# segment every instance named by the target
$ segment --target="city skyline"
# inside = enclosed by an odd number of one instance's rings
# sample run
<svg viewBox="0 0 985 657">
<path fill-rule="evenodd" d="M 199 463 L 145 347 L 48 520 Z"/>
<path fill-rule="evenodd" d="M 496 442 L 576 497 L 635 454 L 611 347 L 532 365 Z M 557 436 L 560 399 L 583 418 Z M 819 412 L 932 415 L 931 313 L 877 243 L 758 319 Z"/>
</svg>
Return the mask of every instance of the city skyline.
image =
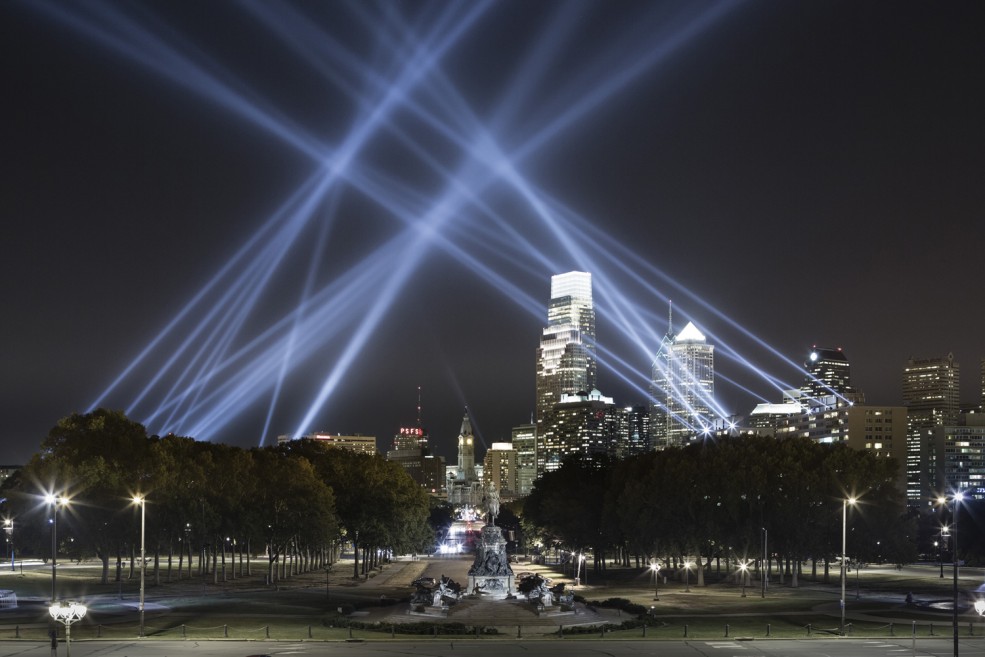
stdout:
<svg viewBox="0 0 985 657">
<path fill-rule="evenodd" d="M 417 418 L 417 390 L 436 453 L 452 455 L 463 408 L 470 407 L 480 447 L 505 440 L 535 412 L 535 350 L 546 319 L 550 275 L 576 270 L 593 275 L 599 348 L 598 388 L 621 405 L 644 404 L 650 365 L 665 331 L 668 298 L 679 327 L 691 320 L 716 346 L 716 396 L 724 408 L 743 415 L 758 401 L 777 401 L 780 382 L 796 386 L 810 346 L 845 349 L 855 385 L 872 404 L 899 404 L 907 359 L 954 356 L 963 365 L 962 402 L 979 402 L 985 309 L 978 303 L 985 154 L 979 6 L 857 3 L 754 3 L 626 2 L 613 11 L 607 3 L 252 3 L 191 7 L 151 1 L 143 3 L 4 3 L 3 67 L 9 87 L 0 209 L 6 229 L 3 407 L 2 461 L 23 462 L 60 417 L 98 405 L 124 410 L 155 433 L 171 425 L 196 437 L 246 445 L 302 430 L 373 434 L 382 448 Z M 346 177 L 342 192 L 329 182 L 325 170 Z"/>
</svg>

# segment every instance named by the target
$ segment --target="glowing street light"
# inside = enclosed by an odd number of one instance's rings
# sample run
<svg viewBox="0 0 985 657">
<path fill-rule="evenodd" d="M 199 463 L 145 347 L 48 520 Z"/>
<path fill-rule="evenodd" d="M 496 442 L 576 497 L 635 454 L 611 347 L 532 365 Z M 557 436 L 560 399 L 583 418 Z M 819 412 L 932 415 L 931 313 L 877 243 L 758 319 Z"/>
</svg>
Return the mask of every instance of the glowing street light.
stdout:
<svg viewBox="0 0 985 657">
<path fill-rule="evenodd" d="M 56 594 L 57 546 L 57 515 L 59 506 L 68 506 L 69 500 L 65 496 L 52 494 L 45 495 L 45 501 L 52 509 L 52 515 L 50 520 L 51 526 L 51 570 L 52 574 L 51 591 L 51 600 L 54 604 L 57 600 Z"/>
<path fill-rule="evenodd" d="M 139 505 L 141 510 L 141 540 L 140 563 L 140 586 L 139 609 L 139 636 L 144 637 L 145 591 L 145 514 L 146 498 L 136 494 L 132 499 L 133 503 Z"/>
<path fill-rule="evenodd" d="M 958 491 L 951 496 L 952 505 L 951 534 L 953 538 L 952 547 L 953 581 L 952 631 L 953 635 L 953 657 L 959 657 L 958 610 L 958 579 L 959 575 L 958 554 L 958 508 L 964 497 L 962 492 Z M 941 506 L 946 508 L 948 500 L 947 496 L 940 496 L 937 501 Z"/>
<path fill-rule="evenodd" d="M 843 499 L 843 516 L 842 549 L 841 569 L 840 573 L 841 577 L 841 588 L 840 611 L 841 620 L 840 625 L 840 632 L 843 636 L 845 632 L 846 593 L 846 563 L 847 557 L 846 553 L 847 533 L 847 508 L 849 504 L 854 506 L 858 500 L 853 497 Z"/>
<path fill-rule="evenodd" d="M 689 573 L 692 563 L 687 560 L 683 563 L 685 570 L 685 592 L 690 592 L 689 585 Z"/>
<path fill-rule="evenodd" d="M 746 585 L 748 574 L 748 569 L 751 562 L 747 561 L 746 562 L 740 563 L 738 567 L 739 567 L 740 575 L 742 582 L 742 592 L 741 597 L 746 597 Z"/>
<path fill-rule="evenodd" d="M 940 546 L 938 550 L 940 567 L 940 578 L 944 578 L 943 553 L 943 549 L 950 537 L 949 528 L 947 525 L 942 525 L 941 530 L 941 537 Z"/>
<path fill-rule="evenodd" d="M 14 525 L 13 519 L 7 517 L 4 521 L 4 530 L 7 536 L 7 541 L 9 549 L 9 555 L 11 559 L 11 571 L 15 571 L 15 551 L 12 538 L 13 535 Z"/>
<path fill-rule="evenodd" d="M 68 603 L 54 603 L 49 608 L 49 612 L 53 620 L 64 623 L 66 631 L 66 656 L 70 657 L 70 628 L 73 623 L 80 620 L 86 615 L 87 608 L 83 603 L 70 602 Z"/>
<path fill-rule="evenodd" d="M 661 568 L 661 565 L 659 561 L 655 561 L 650 564 L 650 568 L 654 575 L 655 587 L 655 595 L 654 600 L 659 602 L 659 572 Z"/>
</svg>

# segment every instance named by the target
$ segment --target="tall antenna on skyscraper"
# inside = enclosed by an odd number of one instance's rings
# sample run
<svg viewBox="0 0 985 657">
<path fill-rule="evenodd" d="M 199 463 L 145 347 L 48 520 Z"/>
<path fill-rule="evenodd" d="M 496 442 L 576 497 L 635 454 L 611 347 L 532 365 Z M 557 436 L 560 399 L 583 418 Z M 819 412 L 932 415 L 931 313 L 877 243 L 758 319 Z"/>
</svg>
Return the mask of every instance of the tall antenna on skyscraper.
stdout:
<svg viewBox="0 0 985 657">
<path fill-rule="evenodd" d="M 421 386 L 418 386 L 417 389 L 418 394 L 417 405 L 417 424 L 418 428 L 422 428 L 422 415 L 421 392 Z"/>
<path fill-rule="evenodd" d="M 673 337 L 672 314 L 672 300 L 668 299 L 668 326 L 667 337 Z"/>
</svg>

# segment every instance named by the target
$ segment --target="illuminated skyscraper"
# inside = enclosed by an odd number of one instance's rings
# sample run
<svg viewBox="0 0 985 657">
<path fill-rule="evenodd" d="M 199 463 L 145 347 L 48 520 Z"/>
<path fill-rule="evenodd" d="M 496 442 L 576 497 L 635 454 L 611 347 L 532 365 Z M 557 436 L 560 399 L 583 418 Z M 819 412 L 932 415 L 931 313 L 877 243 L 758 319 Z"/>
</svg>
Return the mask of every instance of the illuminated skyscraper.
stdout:
<svg viewBox="0 0 985 657">
<path fill-rule="evenodd" d="M 552 411 L 548 436 L 544 442 L 544 470 L 550 472 L 558 469 L 568 456 L 577 456 L 584 462 L 597 461 L 605 457 L 615 455 L 619 428 L 619 411 L 611 398 L 604 396 L 595 388 L 590 393 L 565 394 Z"/>
<path fill-rule="evenodd" d="M 910 358 L 904 368 L 903 377 L 903 400 L 907 410 L 907 446 L 906 465 L 907 503 L 912 506 L 917 506 L 936 495 L 934 489 L 944 454 L 936 451 L 941 442 L 935 435 L 935 428 L 944 426 L 951 427 L 958 425 L 960 410 L 959 393 L 960 367 L 953 357 L 953 353 L 941 358 L 918 359 Z"/>
<path fill-rule="evenodd" d="M 650 421 L 651 444 L 654 449 L 685 445 L 689 440 L 714 428 L 714 417 L 712 409 L 714 394 L 714 346 L 707 343 L 706 338 L 690 321 L 676 336 L 671 337 L 671 327 L 663 341 L 652 366 L 651 392 L 653 396 Z"/>
<path fill-rule="evenodd" d="M 844 397 L 852 395 L 856 392 L 851 383 L 850 363 L 841 349 L 819 348 L 814 346 L 809 354 L 808 361 L 804 364 L 807 375 L 800 391 L 804 397 L 820 400 L 833 395 L 837 397 Z"/>
<path fill-rule="evenodd" d="M 537 464 L 536 429 L 536 424 L 526 424 L 512 428 L 512 445 L 517 454 L 518 484 L 518 495 L 524 496 L 530 493 L 537 475 L 536 462 Z"/>
<path fill-rule="evenodd" d="M 950 352 L 947 356 L 940 358 L 918 359 L 910 358 L 904 368 L 903 383 L 903 400 L 908 410 L 908 421 L 911 427 L 923 426 L 952 425 L 957 424 L 960 408 L 959 389 L 960 367 Z"/>
<path fill-rule="evenodd" d="M 597 371 L 595 321 L 590 273 L 575 271 L 552 276 L 550 302 L 548 308 L 548 326 L 544 328 L 537 354 L 536 405 L 536 418 L 538 449 L 537 474 L 544 471 L 544 453 L 540 448 L 549 437 L 550 417 L 555 406 L 565 394 L 587 393 L 595 388 Z"/>
</svg>

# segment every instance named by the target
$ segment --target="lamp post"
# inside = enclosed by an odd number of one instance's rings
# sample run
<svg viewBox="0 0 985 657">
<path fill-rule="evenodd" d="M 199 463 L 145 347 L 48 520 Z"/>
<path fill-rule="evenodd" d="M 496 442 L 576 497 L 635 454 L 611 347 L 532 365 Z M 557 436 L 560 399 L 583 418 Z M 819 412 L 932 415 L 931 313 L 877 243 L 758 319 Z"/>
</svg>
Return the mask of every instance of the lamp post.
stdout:
<svg viewBox="0 0 985 657">
<path fill-rule="evenodd" d="M 133 503 L 139 505 L 141 512 L 141 540 L 140 563 L 140 583 L 139 606 L 139 636 L 144 637 L 145 595 L 145 512 L 146 498 L 140 495 L 135 495 L 132 499 Z"/>
<path fill-rule="evenodd" d="M 767 529 L 762 527 L 763 547 L 763 565 L 761 579 L 761 597 L 765 599 L 769 569 L 769 565 L 767 545 L 768 533 Z"/>
<path fill-rule="evenodd" d="M 57 601 L 56 592 L 57 552 L 57 518 L 58 508 L 68 504 L 68 499 L 61 495 L 48 494 L 44 497 L 46 502 L 52 509 L 52 516 L 50 520 L 51 526 L 51 570 L 52 574 L 51 591 L 51 600 L 53 604 Z"/>
<path fill-rule="evenodd" d="M 845 592 L 846 588 L 846 567 L 847 519 L 847 508 L 849 504 L 855 505 L 857 499 L 852 497 L 843 499 L 843 511 L 842 554 L 840 576 L 841 574 L 841 588 L 840 611 L 841 618 L 840 627 L 841 636 L 845 634 L 845 628 L 846 596 Z"/>
<path fill-rule="evenodd" d="M 957 491 L 951 496 L 952 504 L 951 533 L 953 538 L 952 547 L 953 581 L 953 598 L 952 621 L 953 645 L 953 657 L 959 657 L 958 611 L 958 581 L 959 573 L 958 550 L 958 510 L 960 502 L 963 501 L 963 492 Z M 945 507 L 947 503 L 947 497 L 942 496 L 938 498 L 938 503 Z"/>
<path fill-rule="evenodd" d="M 659 601 L 659 572 L 661 568 L 661 565 L 659 561 L 654 561 L 650 563 L 650 568 L 654 575 L 655 589 L 654 601 Z"/>
<path fill-rule="evenodd" d="M 14 526 L 13 520 L 9 518 L 4 520 L 4 530 L 7 536 L 7 541 L 9 549 L 9 554 L 11 561 L 11 571 L 15 571 L 15 550 L 13 544 L 12 538 Z"/>
<path fill-rule="evenodd" d="M 685 560 L 684 564 L 685 572 L 685 586 L 686 584 L 685 592 L 690 592 L 689 585 L 689 573 L 691 565 L 691 561 Z"/>
<path fill-rule="evenodd" d="M 49 608 L 49 612 L 53 620 L 63 623 L 66 629 L 66 656 L 70 657 L 70 630 L 71 624 L 82 619 L 86 615 L 87 607 L 81 603 L 71 602 L 66 604 L 62 603 L 53 603 Z"/>
<path fill-rule="evenodd" d="M 941 532 L 941 538 L 939 551 L 940 573 L 940 578 L 944 578 L 943 554 L 942 554 L 944 546 L 947 544 L 947 540 L 950 536 L 949 531 L 949 527 L 946 525 L 942 525 Z"/>
<path fill-rule="evenodd" d="M 742 593 L 741 597 L 746 598 L 746 584 L 749 562 L 744 562 L 739 565 L 740 575 L 742 582 Z"/>
</svg>

